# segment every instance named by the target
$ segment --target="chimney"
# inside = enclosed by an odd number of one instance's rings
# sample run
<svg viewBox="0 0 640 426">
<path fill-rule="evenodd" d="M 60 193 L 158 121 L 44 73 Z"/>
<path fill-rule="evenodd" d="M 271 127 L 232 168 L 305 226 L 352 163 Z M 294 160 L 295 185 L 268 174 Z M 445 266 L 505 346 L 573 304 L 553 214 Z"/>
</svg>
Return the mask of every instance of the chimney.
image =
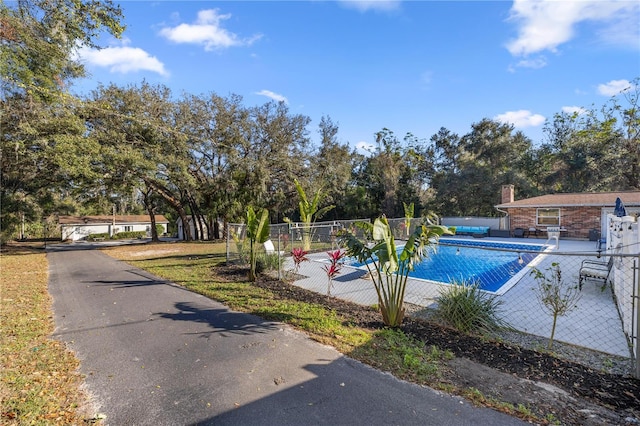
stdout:
<svg viewBox="0 0 640 426">
<path fill-rule="evenodd" d="M 501 190 L 501 204 L 505 204 L 514 202 L 514 185 L 502 185 Z"/>
</svg>

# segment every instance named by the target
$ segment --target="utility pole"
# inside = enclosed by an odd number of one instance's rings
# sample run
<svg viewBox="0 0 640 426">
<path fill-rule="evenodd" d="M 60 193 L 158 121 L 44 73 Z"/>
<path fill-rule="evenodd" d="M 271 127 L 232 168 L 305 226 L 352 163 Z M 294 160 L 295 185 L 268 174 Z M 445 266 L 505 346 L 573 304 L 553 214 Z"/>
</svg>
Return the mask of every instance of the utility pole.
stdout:
<svg viewBox="0 0 640 426">
<path fill-rule="evenodd" d="M 110 235 L 112 238 L 115 233 L 116 215 L 116 207 L 114 203 L 112 206 L 113 215 L 112 216 L 112 225 Z"/>
<path fill-rule="evenodd" d="M 24 212 L 20 212 L 21 221 L 21 225 L 20 240 L 25 240 L 25 216 Z"/>
</svg>

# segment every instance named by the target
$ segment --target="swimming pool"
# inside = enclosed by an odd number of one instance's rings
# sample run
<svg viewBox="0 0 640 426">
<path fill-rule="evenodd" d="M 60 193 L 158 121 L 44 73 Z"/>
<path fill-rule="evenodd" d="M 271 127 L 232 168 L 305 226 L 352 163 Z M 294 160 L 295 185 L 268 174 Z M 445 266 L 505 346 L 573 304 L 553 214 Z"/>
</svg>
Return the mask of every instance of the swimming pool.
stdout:
<svg viewBox="0 0 640 426">
<path fill-rule="evenodd" d="M 547 246 L 536 244 L 525 244 L 479 241 L 441 238 L 436 253 L 431 253 L 408 274 L 411 278 L 446 284 L 456 281 L 477 282 L 482 290 L 499 294 L 503 294 L 525 274 L 529 271 L 526 266 L 536 264 L 539 256 Z M 347 265 L 359 268 L 366 268 L 363 263 L 346 261 Z"/>
</svg>

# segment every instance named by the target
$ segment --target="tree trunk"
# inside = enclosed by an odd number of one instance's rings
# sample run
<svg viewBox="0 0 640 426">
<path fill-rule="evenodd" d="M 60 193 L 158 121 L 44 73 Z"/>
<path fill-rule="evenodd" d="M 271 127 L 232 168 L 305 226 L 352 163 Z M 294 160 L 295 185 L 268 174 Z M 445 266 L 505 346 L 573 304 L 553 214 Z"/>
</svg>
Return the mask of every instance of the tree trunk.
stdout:
<svg viewBox="0 0 640 426">
<path fill-rule="evenodd" d="M 156 221 L 153 207 L 148 207 L 147 210 L 150 217 L 151 223 L 151 236 L 152 242 L 159 242 L 159 239 L 157 230 L 156 225 Z"/>
<path fill-rule="evenodd" d="M 207 232 L 207 240 L 211 241 L 212 239 L 213 241 L 213 232 L 212 227 L 213 229 L 212 220 L 210 217 L 206 217 L 204 218 L 204 222 Z"/>
<path fill-rule="evenodd" d="M 551 350 L 552 348 L 554 338 L 555 334 L 556 327 L 558 314 L 557 312 L 554 312 L 553 319 L 552 330 L 551 335 L 549 339 L 548 346 L 548 350 Z"/>
<path fill-rule="evenodd" d="M 188 193 L 186 194 L 191 210 L 191 215 L 194 227 L 194 240 L 204 240 L 204 236 L 202 226 L 201 216 L 198 212 L 198 207 L 196 202 L 194 198 Z"/>
<path fill-rule="evenodd" d="M 204 229 L 206 228 L 206 220 L 202 214 L 197 214 L 198 219 L 198 223 L 200 235 L 200 239 L 204 241 L 204 240 L 208 239 L 208 235 L 205 237 Z"/>
<path fill-rule="evenodd" d="M 151 224 L 151 238 L 153 242 L 159 242 L 159 239 L 156 226 L 155 211 L 155 206 L 154 206 L 150 196 L 152 190 L 148 185 L 146 190 L 143 194 L 143 202 L 146 208 L 150 218 Z"/>
<path fill-rule="evenodd" d="M 187 241 L 192 241 L 192 236 L 188 221 L 186 212 L 182 203 L 179 199 L 173 196 L 169 190 L 162 185 L 150 179 L 144 179 L 144 181 L 148 186 L 150 188 L 164 199 L 175 209 L 179 216 L 182 222 L 183 226 L 184 239 Z"/>
<path fill-rule="evenodd" d="M 192 220 L 194 233 L 192 238 L 196 241 L 201 240 L 200 235 L 198 230 L 199 226 L 197 215 L 193 212 L 193 206 L 192 209 L 191 218 Z"/>
<path fill-rule="evenodd" d="M 220 238 L 220 225 L 217 219 L 213 220 L 213 235 L 214 239 L 219 240 Z"/>
</svg>

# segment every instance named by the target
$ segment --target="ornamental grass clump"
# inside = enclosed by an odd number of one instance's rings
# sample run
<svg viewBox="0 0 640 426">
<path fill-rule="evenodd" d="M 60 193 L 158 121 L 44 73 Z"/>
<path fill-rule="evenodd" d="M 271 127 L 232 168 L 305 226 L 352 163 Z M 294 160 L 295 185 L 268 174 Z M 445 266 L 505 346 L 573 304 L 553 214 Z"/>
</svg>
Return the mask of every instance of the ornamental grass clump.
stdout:
<svg viewBox="0 0 640 426">
<path fill-rule="evenodd" d="M 427 249 L 435 245 L 443 234 L 453 234 L 453 230 L 443 226 L 433 224 L 428 217 L 424 218 L 422 224 L 418 225 L 400 250 L 395 243 L 392 231 L 386 218 L 383 216 L 375 220 L 373 224 L 369 222 L 356 222 L 355 226 L 359 228 L 364 232 L 365 238 L 361 240 L 352 232 L 345 230 L 339 233 L 340 243 L 346 250 L 346 255 L 356 258 L 358 262 L 365 264 L 372 279 L 378 298 L 378 305 L 386 325 L 396 327 L 401 325 L 405 313 L 404 298 L 408 275 L 416 263 L 420 262 L 427 254 Z"/>
<path fill-rule="evenodd" d="M 499 315 L 500 306 L 503 302 L 497 299 L 495 295 L 482 291 L 477 283 L 462 281 L 454 281 L 444 288 L 436 299 L 437 305 L 435 316 L 438 320 L 464 333 L 488 333 L 496 330 L 506 325 Z"/>
</svg>

